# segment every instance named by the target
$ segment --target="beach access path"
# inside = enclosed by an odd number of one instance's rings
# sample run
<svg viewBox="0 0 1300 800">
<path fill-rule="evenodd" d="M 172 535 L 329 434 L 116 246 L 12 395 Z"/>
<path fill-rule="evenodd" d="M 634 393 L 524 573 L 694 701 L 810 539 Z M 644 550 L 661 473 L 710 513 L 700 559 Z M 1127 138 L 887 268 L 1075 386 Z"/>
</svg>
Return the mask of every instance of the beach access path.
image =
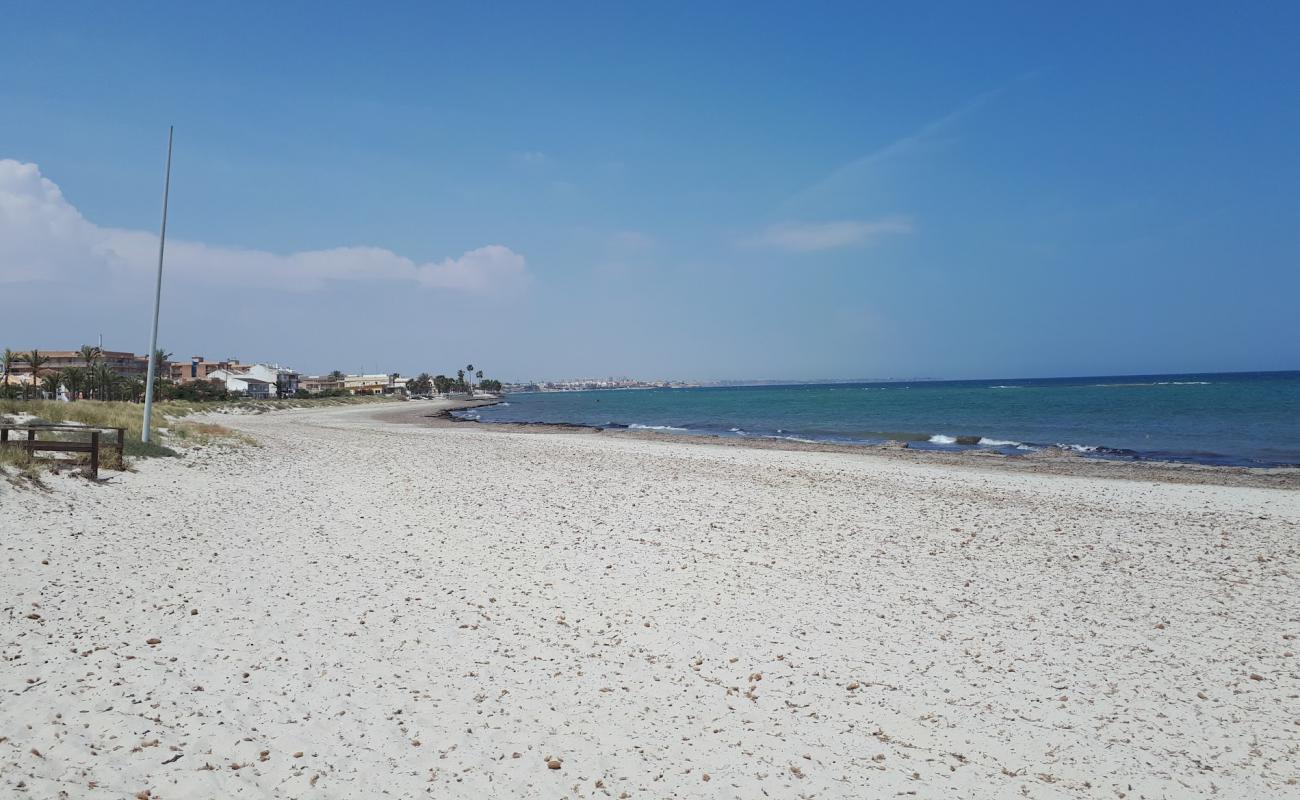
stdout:
<svg viewBox="0 0 1300 800">
<path fill-rule="evenodd" d="M 52 490 L 0 492 L 0 795 L 23 797 L 628 797 L 1297 798 L 1300 790 L 1300 492 L 1281 489 L 1159 483 L 909 462 L 866 453 L 798 452 L 555 432 L 524 434 L 471 425 L 428 427 L 378 420 L 375 406 L 219 418 L 260 441 L 258 447 L 210 447 L 149 461 L 98 486 L 66 475 L 49 479 Z"/>
</svg>

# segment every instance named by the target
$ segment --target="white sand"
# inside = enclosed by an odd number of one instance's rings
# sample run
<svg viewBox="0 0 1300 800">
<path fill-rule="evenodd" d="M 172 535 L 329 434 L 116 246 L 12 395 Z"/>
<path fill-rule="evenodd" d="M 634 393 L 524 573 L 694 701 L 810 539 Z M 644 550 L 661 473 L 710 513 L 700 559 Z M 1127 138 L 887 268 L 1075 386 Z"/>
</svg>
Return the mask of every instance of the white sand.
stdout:
<svg viewBox="0 0 1300 800">
<path fill-rule="evenodd" d="M 101 486 L 59 477 L 49 495 L 0 489 L 0 795 L 35 797 L 292 797 L 671 797 L 1300 798 L 1300 492 L 1103 480 L 911 463 L 871 455 L 788 452 L 568 434 L 523 434 L 372 423 L 365 408 L 281 413 L 225 420 L 260 439 L 264 447 L 152 461 Z"/>
</svg>

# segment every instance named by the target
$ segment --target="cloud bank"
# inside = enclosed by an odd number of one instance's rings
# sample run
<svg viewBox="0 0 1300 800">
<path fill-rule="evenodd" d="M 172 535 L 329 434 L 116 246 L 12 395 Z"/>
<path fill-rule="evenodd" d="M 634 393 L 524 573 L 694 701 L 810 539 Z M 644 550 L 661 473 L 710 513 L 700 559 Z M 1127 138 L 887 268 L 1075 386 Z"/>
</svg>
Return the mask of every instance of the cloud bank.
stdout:
<svg viewBox="0 0 1300 800">
<path fill-rule="evenodd" d="M 306 292 L 318 290 L 332 282 L 355 281 L 404 283 L 427 288 L 485 295 L 516 291 L 530 285 L 533 280 L 523 256 L 502 245 L 487 245 L 441 261 L 420 263 L 383 248 L 363 246 L 304 251 L 284 255 L 262 250 L 210 246 L 199 242 L 168 239 L 166 265 L 168 278 L 218 285 Z M 85 219 L 66 199 L 56 184 L 42 176 L 36 164 L 0 159 L 0 284 L 42 281 L 65 283 L 96 277 L 124 277 L 156 270 L 158 239 L 154 233 L 101 227 Z"/>
<path fill-rule="evenodd" d="M 814 223 L 787 222 L 771 226 L 758 236 L 748 242 L 752 245 L 770 247 L 796 252 L 810 252 L 870 244 L 885 235 L 910 233 L 913 228 L 908 217 L 892 216 L 876 220 L 849 220 Z"/>
</svg>

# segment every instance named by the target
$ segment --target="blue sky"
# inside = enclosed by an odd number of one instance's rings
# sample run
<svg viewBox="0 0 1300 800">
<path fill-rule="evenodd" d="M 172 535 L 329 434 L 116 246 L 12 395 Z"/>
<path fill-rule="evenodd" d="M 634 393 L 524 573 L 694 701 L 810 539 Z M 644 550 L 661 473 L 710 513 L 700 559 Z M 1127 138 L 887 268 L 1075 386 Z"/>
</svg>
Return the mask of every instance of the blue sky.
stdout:
<svg viewBox="0 0 1300 800">
<path fill-rule="evenodd" d="M 177 125 L 161 344 L 174 353 L 276 360 L 310 371 L 447 371 L 470 360 L 503 379 L 616 375 L 689 378 L 974 377 L 1300 368 L 1300 222 L 1294 197 L 1300 173 L 1300 57 L 1294 46 L 1300 12 L 1287 4 L 1241 10 L 1214 4 L 1096 4 L 1072 14 L 1038 4 L 596 4 L 185 4 L 19 3 L 7 5 L 0 31 L 0 346 L 68 348 L 104 335 L 105 347 L 145 350 L 167 124 Z"/>
</svg>

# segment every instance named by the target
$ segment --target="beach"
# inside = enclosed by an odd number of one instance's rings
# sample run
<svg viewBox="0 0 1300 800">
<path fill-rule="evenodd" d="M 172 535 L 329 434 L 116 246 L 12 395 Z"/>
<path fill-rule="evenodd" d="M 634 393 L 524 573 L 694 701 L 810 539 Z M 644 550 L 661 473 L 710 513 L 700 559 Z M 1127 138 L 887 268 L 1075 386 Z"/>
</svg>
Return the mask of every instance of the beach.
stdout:
<svg viewBox="0 0 1300 800">
<path fill-rule="evenodd" d="M 645 797 L 1282 798 L 1300 795 L 1300 495 L 1287 473 L 1181 469 L 1194 480 L 1118 468 L 1007 466 L 993 459 L 827 447 L 750 447 L 700 439 L 510 428 L 433 420 L 436 403 L 293 410 L 213 418 L 256 439 L 258 446 L 196 448 L 95 484 L 67 475 L 48 478 L 49 491 L 0 489 L 5 571 L 0 587 L 0 794 L 35 797 Z"/>
</svg>

